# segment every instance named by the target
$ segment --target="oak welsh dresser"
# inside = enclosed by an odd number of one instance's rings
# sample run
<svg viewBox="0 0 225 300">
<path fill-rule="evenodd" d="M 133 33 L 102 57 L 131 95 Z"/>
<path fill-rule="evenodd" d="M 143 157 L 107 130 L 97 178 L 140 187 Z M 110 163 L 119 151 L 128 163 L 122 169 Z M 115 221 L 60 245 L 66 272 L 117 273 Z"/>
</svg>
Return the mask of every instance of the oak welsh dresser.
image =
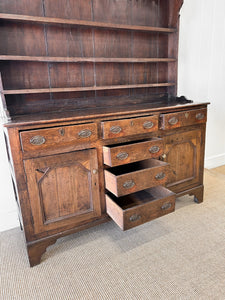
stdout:
<svg viewBox="0 0 225 300">
<path fill-rule="evenodd" d="M 195 201 L 199 203 L 203 201 L 203 175 L 205 130 L 207 114 L 207 103 L 195 103 L 183 97 L 177 97 L 177 81 L 179 13 L 183 0 L 23 0 L 18 1 L 1 0 L 0 5 L 1 39 L 0 47 L 1 95 L 6 120 L 4 130 L 15 196 L 18 205 L 21 227 L 24 231 L 29 259 L 31 267 L 40 263 L 42 255 L 48 246 L 55 243 L 58 238 L 96 225 L 111 219 L 124 231 L 175 211 L 175 198 L 186 194 L 193 195 Z"/>
</svg>

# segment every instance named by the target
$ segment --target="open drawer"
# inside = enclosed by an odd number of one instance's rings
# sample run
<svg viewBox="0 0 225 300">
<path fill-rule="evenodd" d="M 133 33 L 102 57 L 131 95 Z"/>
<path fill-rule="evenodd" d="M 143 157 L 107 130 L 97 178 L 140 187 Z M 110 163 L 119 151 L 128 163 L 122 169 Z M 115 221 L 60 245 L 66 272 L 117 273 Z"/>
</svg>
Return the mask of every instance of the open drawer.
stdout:
<svg viewBox="0 0 225 300">
<path fill-rule="evenodd" d="M 136 161 L 145 160 L 151 158 L 158 158 L 163 152 L 163 140 L 160 138 L 152 138 L 154 139 L 136 142 L 132 142 L 114 145 L 103 146 L 103 152 L 104 164 L 112 167 L 115 166 L 131 163 Z"/>
<path fill-rule="evenodd" d="M 149 188 L 156 186 L 163 185 L 166 183 L 169 173 L 168 163 L 153 159 L 150 159 L 116 167 L 114 167 L 104 171 L 105 177 L 105 185 L 106 189 L 118 197 L 129 194 Z"/>
<path fill-rule="evenodd" d="M 156 187 L 118 198 L 110 194 L 111 195 L 106 194 L 106 208 L 108 214 L 122 230 L 127 230 L 172 212 L 175 210 L 175 194 L 162 186 Z"/>
</svg>

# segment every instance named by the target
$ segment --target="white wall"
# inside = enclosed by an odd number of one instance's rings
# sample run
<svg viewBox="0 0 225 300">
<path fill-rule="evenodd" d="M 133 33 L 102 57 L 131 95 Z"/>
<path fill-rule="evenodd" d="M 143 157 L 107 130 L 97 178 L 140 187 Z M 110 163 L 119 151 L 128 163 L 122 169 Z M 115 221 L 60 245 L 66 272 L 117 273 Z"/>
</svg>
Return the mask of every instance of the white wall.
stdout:
<svg viewBox="0 0 225 300">
<path fill-rule="evenodd" d="M 185 0 L 181 13 L 180 36 L 179 64 L 178 83 L 178 94 L 187 96 L 190 99 L 201 102 L 210 101 L 207 129 L 206 152 L 206 167 L 214 167 L 225 164 L 225 101 L 224 97 L 225 73 L 225 19 L 224 15 L 225 9 L 225 0 L 219 0 L 215 1 L 207 0 Z M 3 137 L 2 128 L 0 124 L 0 224 L 0 231 L 12 228 L 19 225 L 17 217 L 16 206 L 14 202 L 14 198 L 8 166 Z"/>
<path fill-rule="evenodd" d="M 187 96 L 188 98 L 196 101 L 205 102 L 210 101 L 207 126 L 206 151 L 205 167 L 210 168 L 219 166 L 225 164 L 225 97 L 224 93 L 225 81 L 225 0 L 218 0 L 214 1 L 208 0 L 184 0 L 184 4 L 181 11 L 179 60 L 178 83 L 178 94 Z"/>
<path fill-rule="evenodd" d="M 8 160 L 5 147 L 5 143 L 3 133 L 3 129 L 1 123 L 0 125 L 0 231 L 2 231 L 10 229 L 19 226 L 17 211 L 16 202 L 15 204 L 14 196 L 8 163 Z"/>
</svg>

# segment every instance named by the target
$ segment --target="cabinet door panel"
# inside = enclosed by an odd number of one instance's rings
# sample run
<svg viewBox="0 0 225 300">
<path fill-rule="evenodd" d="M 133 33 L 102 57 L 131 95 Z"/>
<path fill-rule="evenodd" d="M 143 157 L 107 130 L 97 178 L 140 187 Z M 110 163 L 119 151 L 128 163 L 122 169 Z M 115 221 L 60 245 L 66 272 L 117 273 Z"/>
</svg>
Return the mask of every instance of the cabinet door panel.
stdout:
<svg viewBox="0 0 225 300">
<path fill-rule="evenodd" d="M 101 214 L 99 192 L 98 173 L 92 171 L 98 168 L 96 150 L 91 149 L 89 150 L 79 151 L 70 153 L 32 159 L 24 161 L 27 178 L 27 182 L 34 223 L 34 228 L 36 234 L 47 230 L 52 230 L 67 226 L 73 227 L 88 221 Z"/>
<path fill-rule="evenodd" d="M 186 132 L 178 133 L 170 135 L 164 137 L 164 152 L 166 155 L 165 161 L 170 164 L 170 174 L 169 178 L 167 182 L 167 187 L 176 192 L 178 192 L 190 186 L 200 182 L 200 169 L 201 161 L 200 157 L 201 149 L 201 130 L 193 130 Z"/>
</svg>

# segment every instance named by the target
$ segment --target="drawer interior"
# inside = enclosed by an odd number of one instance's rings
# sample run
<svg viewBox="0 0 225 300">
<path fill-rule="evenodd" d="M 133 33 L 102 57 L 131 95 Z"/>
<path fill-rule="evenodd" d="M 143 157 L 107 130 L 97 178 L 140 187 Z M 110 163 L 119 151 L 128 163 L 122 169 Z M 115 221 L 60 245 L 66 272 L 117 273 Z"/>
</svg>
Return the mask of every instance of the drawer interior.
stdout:
<svg viewBox="0 0 225 300">
<path fill-rule="evenodd" d="M 131 141 L 122 143 L 109 145 L 105 146 L 106 147 L 111 149 L 123 146 L 127 146 L 137 144 L 144 142 L 158 141 L 162 139 L 156 138 L 152 138 L 150 139 L 146 139 Z"/>
<path fill-rule="evenodd" d="M 175 194 L 172 192 L 161 186 L 158 186 L 131 194 L 117 198 L 110 193 L 106 194 L 106 205 L 107 213 L 122 230 L 127 230 L 145 223 L 162 216 L 172 212 L 175 210 Z"/>
<path fill-rule="evenodd" d="M 136 171 L 139 171 L 145 169 L 159 167 L 163 166 L 167 166 L 168 164 L 165 162 L 160 161 L 155 159 L 147 159 L 149 160 L 145 160 L 128 164 L 126 165 L 119 166 L 110 168 L 110 173 L 111 173 L 116 176 Z"/>
<path fill-rule="evenodd" d="M 136 207 L 143 204 L 151 202 L 174 195 L 174 193 L 167 189 L 161 186 L 157 187 L 155 187 L 141 191 L 135 193 L 120 197 L 119 198 L 110 193 L 109 194 L 110 198 L 123 210 L 126 210 L 130 208 Z"/>
</svg>

